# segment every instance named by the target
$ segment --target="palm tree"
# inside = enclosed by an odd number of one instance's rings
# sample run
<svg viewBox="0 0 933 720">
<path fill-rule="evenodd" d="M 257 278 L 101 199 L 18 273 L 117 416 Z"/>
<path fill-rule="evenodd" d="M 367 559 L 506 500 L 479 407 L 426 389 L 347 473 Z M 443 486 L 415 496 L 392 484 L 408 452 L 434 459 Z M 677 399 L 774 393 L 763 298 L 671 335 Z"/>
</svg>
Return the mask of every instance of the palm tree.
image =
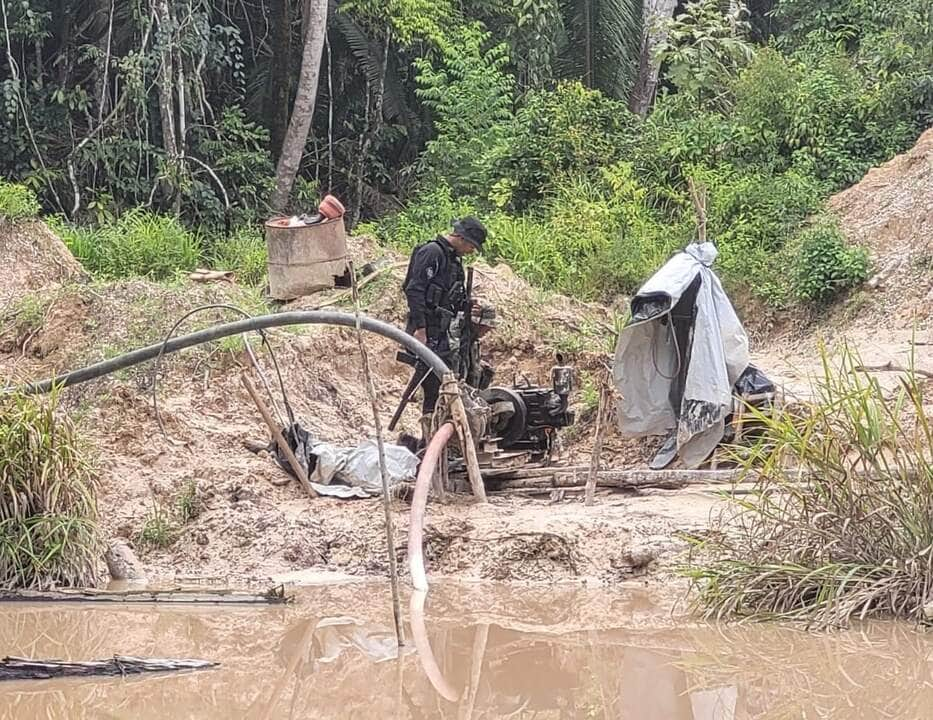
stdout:
<svg viewBox="0 0 933 720">
<path fill-rule="evenodd" d="M 560 0 L 560 15 L 563 26 L 558 51 L 557 69 L 560 77 L 581 79 L 584 84 L 617 99 L 627 100 L 638 72 L 643 38 L 644 18 L 644 0 Z"/>
</svg>

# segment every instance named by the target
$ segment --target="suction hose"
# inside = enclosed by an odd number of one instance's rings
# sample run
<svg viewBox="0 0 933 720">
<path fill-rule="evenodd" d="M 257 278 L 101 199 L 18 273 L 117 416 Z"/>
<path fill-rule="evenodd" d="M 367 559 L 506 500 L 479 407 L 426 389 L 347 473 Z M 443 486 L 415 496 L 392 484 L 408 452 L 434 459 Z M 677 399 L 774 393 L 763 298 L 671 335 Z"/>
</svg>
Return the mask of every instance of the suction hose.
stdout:
<svg viewBox="0 0 933 720">
<path fill-rule="evenodd" d="M 408 537 L 408 551 L 410 575 L 413 588 L 417 591 L 427 592 L 428 588 L 423 557 L 423 532 L 424 518 L 430 482 L 442 451 L 450 440 L 454 432 L 454 426 L 450 423 L 444 423 L 432 437 L 427 447 L 417 475 L 411 507 Z"/>
<path fill-rule="evenodd" d="M 49 392 L 53 387 L 67 387 L 99 378 L 109 374 L 144 362 L 163 354 L 170 353 L 226 337 L 273 327 L 307 324 L 322 324 L 356 328 L 358 319 L 362 329 L 372 332 L 399 343 L 426 364 L 441 379 L 451 370 L 435 353 L 422 343 L 395 326 L 366 316 L 327 310 L 312 311 L 296 311 L 256 317 L 212 326 L 203 330 L 174 338 L 164 344 L 160 342 L 87 367 L 37 382 L 15 387 L 4 388 L 1 392 L 7 393 L 16 391 L 31 394 L 41 394 Z"/>
</svg>

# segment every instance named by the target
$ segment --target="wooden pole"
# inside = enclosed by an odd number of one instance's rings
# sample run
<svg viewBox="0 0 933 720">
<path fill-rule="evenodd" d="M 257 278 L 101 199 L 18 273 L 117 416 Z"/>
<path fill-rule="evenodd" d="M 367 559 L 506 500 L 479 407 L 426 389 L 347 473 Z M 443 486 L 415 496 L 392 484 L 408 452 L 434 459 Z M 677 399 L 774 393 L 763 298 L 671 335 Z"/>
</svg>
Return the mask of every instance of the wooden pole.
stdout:
<svg viewBox="0 0 933 720">
<path fill-rule="evenodd" d="M 909 368 L 889 362 L 884 364 L 872 366 L 860 365 L 853 369 L 858 372 L 902 372 L 900 373 L 919 375 L 926 378 L 933 378 L 933 371 L 917 368 Z"/>
<path fill-rule="evenodd" d="M 707 223 L 706 206 L 707 198 L 705 186 L 698 189 L 692 177 L 689 177 L 688 182 L 689 190 L 694 207 L 697 219 L 697 242 L 701 244 L 706 242 L 706 236 Z"/>
<path fill-rule="evenodd" d="M 318 494 L 313 488 L 303 467 L 301 466 L 267 407 L 249 379 L 244 373 L 241 377 L 241 382 L 256 405 L 278 446 L 282 451 L 300 483 L 310 497 L 317 498 Z"/>
<path fill-rule="evenodd" d="M 600 389 L 597 414 L 595 438 L 591 451 L 591 457 L 585 495 L 585 506 L 591 506 L 595 505 L 595 492 L 600 461 L 600 457 L 608 423 L 608 417 L 609 391 L 604 384 Z"/>
<path fill-rule="evenodd" d="M 443 378 L 443 392 L 449 400 L 452 417 L 458 432 L 467 472 L 474 496 L 478 502 L 483 503 L 487 502 L 486 494 L 466 411 L 456 377 L 451 372 Z"/>
<path fill-rule="evenodd" d="M 388 472 L 385 457 L 384 441 L 375 388 L 361 327 L 361 315 L 359 295 L 352 261 L 348 263 L 356 317 L 356 334 L 361 360 L 364 382 L 372 410 L 382 485 L 382 494 L 389 569 L 394 621 L 398 647 L 404 646 L 405 640 L 401 615 L 396 552 L 394 540 L 394 528 L 391 510 Z"/>
</svg>

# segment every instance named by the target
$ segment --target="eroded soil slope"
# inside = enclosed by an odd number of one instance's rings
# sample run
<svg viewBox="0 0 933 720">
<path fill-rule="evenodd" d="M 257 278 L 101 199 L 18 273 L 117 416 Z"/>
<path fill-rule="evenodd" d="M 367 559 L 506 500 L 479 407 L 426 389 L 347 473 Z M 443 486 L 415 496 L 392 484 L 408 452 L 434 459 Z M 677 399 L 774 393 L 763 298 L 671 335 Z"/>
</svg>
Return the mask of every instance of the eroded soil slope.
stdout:
<svg viewBox="0 0 933 720">
<path fill-rule="evenodd" d="M 376 500 L 308 500 L 267 455 L 249 452 L 243 442 L 267 442 L 267 432 L 238 379 L 242 372 L 254 373 L 242 338 L 233 338 L 167 358 L 157 379 L 158 406 L 168 437 L 161 435 L 152 404 L 153 365 L 140 366 L 64 391 L 61 407 L 79 420 L 99 462 L 103 491 L 99 504 L 106 535 L 131 539 L 152 577 L 262 578 L 311 568 L 354 574 L 382 574 L 387 564 L 381 506 Z M 488 506 L 476 507 L 466 497 L 429 507 L 426 554 L 433 573 L 490 579 L 551 581 L 589 578 L 611 582 L 642 573 L 644 564 L 676 547 L 675 532 L 701 530 L 711 499 L 681 507 L 664 496 L 646 493 L 639 497 L 603 496 L 598 508 L 585 509 L 577 498 L 494 497 Z M 111 283 L 53 285 L 18 296 L 4 315 L 0 333 L 0 375 L 20 383 L 89 364 L 159 340 L 177 318 L 193 308 L 210 303 L 232 303 L 253 314 L 272 312 L 256 294 L 230 283 L 204 285 L 186 281 L 169 286 L 136 280 Z M 576 367 L 579 387 L 575 397 L 580 423 L 565 434 L 564 460 L 587 461 L 598 379 L 610 349 L 614 318 L 608 310 L 532 289 L 504 266 L 477 265 L 477 294 L 498 306 L 502 323 L 485 345 L 503 384 L 522 378 L 546 384 L 557 353 Z M 315 326 L 269 332 L 294 412 L 313 435 L 333 443 L 352 445 L 373 434 L 373 422 L 363 387 L 356 338 L 350 330 Z M 409 375 L 409 368 L 394 361 L 396 347 L 375 335 L 367 338 L 383 422 L 391 415 Z M 362 289 L 366 313 L 401 325 L 403 318 L 400 257 L 392 254 L 383 259 L 394 264 Z M 640 465 L 649 454 L 654 443 L 609 437 L 606 459 L 617 467 Z M 293 303 L 289 309 L 331 304 L 348 309 L 342 290 Z M 223 311 L 209 310 L 184 323 L 181 333 L 231 316 Z M 353 241 L 352 252 L 358 263 L 385 254 L 366 241 Z M 396 499 L 398 548 L 405 548 L 407 502 Z M 253 347 L 272 386 L 276 382 L 266 351 L 254 340 Z M 401 427 L 417 433 L 418 412 L 411 407 Z"/>
</svg>

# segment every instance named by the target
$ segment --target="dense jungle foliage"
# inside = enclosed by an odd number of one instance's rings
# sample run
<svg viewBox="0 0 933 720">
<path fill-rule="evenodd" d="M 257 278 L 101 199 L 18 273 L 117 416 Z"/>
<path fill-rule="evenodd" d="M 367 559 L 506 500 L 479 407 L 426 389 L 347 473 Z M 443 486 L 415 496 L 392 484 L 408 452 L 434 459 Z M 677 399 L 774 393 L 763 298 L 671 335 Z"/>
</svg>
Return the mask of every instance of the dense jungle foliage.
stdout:
<svg viewBox="0 0 933 720">
<path fill-rule="evenodd" d="M 314 115 L 291 204 L 294 211 L 312 208 L 320 194 L 331 190 L 347 203 L 348 220 L 401 247 L 425 240 L 460 212 L 473 211 L 489 224 L 491 257 L 504 259 L 528 279 L 584 297 L 607 299 L 636 285 L 695 232 L 686 178 L 691 177 L 709 192 L 709 233 L 720 249 L 719 267 L 727 285 L 781 307 L 798 299 L 823 302 L 866 277 L 865 256 L 846 246 L 833 221 L 820 217 L 822 200 L 912 143 L 933 117 L 933 4 L 926 0 L 728 0 L 513 0 L 459 4 L 446 0 L 330 0 Z M 261 283 L 264 250 L 258 223 L 268 215 L 276 165 L 289 119 L 313 0 L 1 0 L 5 58 L 0 63 L 0 162 L 4 177 L 34 193 L 78 256 L 101 276 L 140 273 L 160 276 L 201 261 L 224 264 Z M 30 205 L 22 187 L 6 184 L 0 198 Z M 650 10 L 668 5 L 672 17 L 648 20 Z"/>
</svg>

